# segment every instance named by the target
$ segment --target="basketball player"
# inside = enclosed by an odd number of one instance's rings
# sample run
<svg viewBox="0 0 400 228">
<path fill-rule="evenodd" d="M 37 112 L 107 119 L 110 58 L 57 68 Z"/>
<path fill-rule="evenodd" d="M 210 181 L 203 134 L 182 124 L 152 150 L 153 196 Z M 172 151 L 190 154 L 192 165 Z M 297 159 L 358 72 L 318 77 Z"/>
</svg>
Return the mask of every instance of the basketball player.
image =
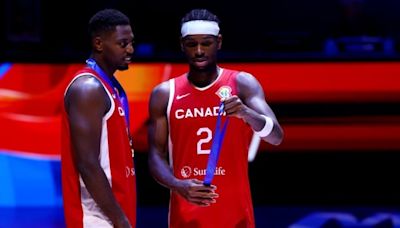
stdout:
<svg viewBox="0 0 400 228">
<path fill-rule="evenodd" d="M 256 79 L 248 73 L 221 68 L 217 64 L 217 51 L 221 48 L 222 37 L 219 31 L 219 19 L 206 9 L 195 9 L 190 12 L 182 19 L 181 32 L 181 48 L 188 60 L 189 72 L 168 81 L 162 83 L 153 89 L 150 100 L 149 109 L 150 115 L 149 140 L 150 144 L 149 159 L 149 165 L 151 173 L 158 182 L 171 190 L 169 221 L 171 227 L 254 227 L 255 223 L 248 177 L 248 149 L 253 131 L 264 140 L 274 145 L 280 144 L 283 137 L 283 132 L 273 112 L 266 102 L 262 88 Z M 225 115 L 221 117 L 221 124 L 229 119 L 221 148 L 220 155 L 211 185 L 204 185 L 203 181 L 214 135 L 221 101 L 223 102 Z"/>
<path fill-rule="evenodd" d="M 106 9 L 96 13 L 89 21 L 89 33 L 91 38 L 92 50 L 91 57 L 87 61 L 87 66 L 73 76 L 64 94 L 63 130 L 62 141 L 62 179 L 64 210 L 67 227 L 134 227 L 136 222 L 136 180 L 132 157 L 133 155 L 128 128 L 128 104 L 124 90 L 113 75 L 116 70 L 123 70 L 127 69 L 134 51 L 133 44 L 133 34 L 128 17 L 119 11 L 112 9 Z"/>
</svg>

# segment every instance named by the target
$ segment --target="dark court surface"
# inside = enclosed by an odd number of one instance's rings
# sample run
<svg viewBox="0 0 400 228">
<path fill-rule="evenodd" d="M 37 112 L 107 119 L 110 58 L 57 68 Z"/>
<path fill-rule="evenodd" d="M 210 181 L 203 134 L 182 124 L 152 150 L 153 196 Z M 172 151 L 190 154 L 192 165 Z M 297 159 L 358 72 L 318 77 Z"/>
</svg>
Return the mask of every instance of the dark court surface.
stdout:
<svg viewBox="0 0 400 228">
<path fill-rule="evenodd" d="M 391 227 L 396 228 L 400 227 L 400 209 L 391 207 L 389 208 L 367 207 L 325 207 L 291 206 L 257 206 L 255 210 L 256 227 L 281 228 L 287 227 L 291 228 L 336 227 Z M 63 212 L 62 207 L 55 207 L 51 208 L 0 208 L 0 228 L 10 227 L 15 228 L 61 228 L 65 227 Z M 142 207 L 138 208 L 137 219 L 137 228 L 154 227 L 167 227 L 167 221 L 168 211 L 167 207 L 160 207 L 152 206 L 150 207 Z"/>
</svg>

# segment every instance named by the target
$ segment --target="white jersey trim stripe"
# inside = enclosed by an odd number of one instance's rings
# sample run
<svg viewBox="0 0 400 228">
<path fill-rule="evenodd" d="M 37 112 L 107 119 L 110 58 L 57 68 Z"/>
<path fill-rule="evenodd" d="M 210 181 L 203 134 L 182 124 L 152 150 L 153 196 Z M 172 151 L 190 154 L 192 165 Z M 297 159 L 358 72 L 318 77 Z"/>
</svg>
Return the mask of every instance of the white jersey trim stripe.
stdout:
<svg viewBox="0 0 400 228">
<path fill-rule="evenodd" d="M 198 87 L 194 86 L 194 88 L 200 91 L 204 91 L 208 89 L 214 85 L 221 77 L 219 76 L 221 76 L 223 72 L 223 68 L 219 68 L 217 79 L 214 81 L 209 85 L 205 87 Z"/>
<path fill-rule="evenodd" d="M 101 80 L 95 75 L 91 73 L 86 72 L 77 75 L 73 78 L 66 88 L 64 92 L 64 96 L 65 96 L 68 90 L 75 80 L 79 78 L 79 77 L 86 76 L 91 76 L 96 78 L 102 85 L 104 89 L 109 97 L 111 102 L 111 106 L 109 111 L 105 114 L 105 119 L 108 120 L 111 116 L 115 108 L 115 105 L 114 100 L 112 96 L 107 89 L 107 88 Z"/>
<path fill-rule="evenodd" d="M 173 161 L 172 157 L 173 150 L 173 146 L 170 133 L 171 132 L 170 119 L 171 110 L 173 101 L 174 101 L 175 91 L 175 79 L 170 79 L 169 82 L 169 97 L 167 109 L 167 114 L 168 128 L 169 132 L 168 137 L 169 157 L 170 167 L 173 167 Z"/>
<path fill-rule="evenodd" d="M 169 82 L 169 97 L 167 109 L 167 115 L 168 129 L 169 135 L 168 133 L 168 138 L 169 158 L 169 163 L 172 171 L 174 174 L 173 169 L 173 146 L 171 138 L 171 134 L 170 117 L 171 112 L 172 104 L 174 100 L 175 92 L 175 79 L 170 79 Z M 171 199 L 169 202 L 168 222 L 168 227 L 170 227 L 170 219 L 171 214 L 170 210 L 171 206 Z M 171 197 L 172 192 L 170 190 L 170 199 Z"/>
</svg>

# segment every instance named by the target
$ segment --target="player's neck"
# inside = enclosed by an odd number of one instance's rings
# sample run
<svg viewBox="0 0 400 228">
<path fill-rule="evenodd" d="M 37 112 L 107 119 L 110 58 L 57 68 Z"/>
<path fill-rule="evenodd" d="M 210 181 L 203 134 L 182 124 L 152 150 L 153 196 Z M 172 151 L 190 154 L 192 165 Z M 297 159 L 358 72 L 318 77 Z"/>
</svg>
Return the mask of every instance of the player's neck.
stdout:
<svg viewBox="0 0 400 228">
<path fill-rule="evenodd" d="M 216 66 L 211 69 L 205 70 L 193 70 L 191 69 L 188 74 L 188 80 L 195 86 L 200 88 L 205 87 L 209 85 L 215 81 L 218 77 L 220 69 Z"/>
<path fill-rule="evenodd" d="M 110 78 L 112 78 L 115 72 L 115 71 L 108 63 L 107 65 L 107 61 L 105 61 L 99 56 L 94 56 L 90 57 L 93 58 L 96 62 L 96 63 L 106 75 Z"/>
</svg>

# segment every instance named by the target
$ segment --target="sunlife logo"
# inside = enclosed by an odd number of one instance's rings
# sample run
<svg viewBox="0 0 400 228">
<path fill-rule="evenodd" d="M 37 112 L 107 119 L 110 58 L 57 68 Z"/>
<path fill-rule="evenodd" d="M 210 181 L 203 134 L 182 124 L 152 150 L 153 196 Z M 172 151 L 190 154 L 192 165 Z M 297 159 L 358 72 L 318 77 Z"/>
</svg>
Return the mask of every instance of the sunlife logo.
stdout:
<svg viewBox="0 0 400 228">
<path fill-rule="evenodd" d="M 192 169 L 191 167 L 187 166 L 183 166 L 181 169 L 181 176 L 184 178 L 188 178 L 192 176 L 205 176 L 207 170 L 205 169 L 201 169 L 196 167 Z M 216 176 L 224 176 L 226 175 L 226 171 L 223 167 L 219 166 L 221 167 L 216 167 L 214 174 Z"/>
<path fill-rule="evenodd" d="M 181 176 L 184 178 L 189 178 L 191 175 L 192 170 L 191 169 L 189 166 L 184 166 L 181 170 Z"/>
</svg>

